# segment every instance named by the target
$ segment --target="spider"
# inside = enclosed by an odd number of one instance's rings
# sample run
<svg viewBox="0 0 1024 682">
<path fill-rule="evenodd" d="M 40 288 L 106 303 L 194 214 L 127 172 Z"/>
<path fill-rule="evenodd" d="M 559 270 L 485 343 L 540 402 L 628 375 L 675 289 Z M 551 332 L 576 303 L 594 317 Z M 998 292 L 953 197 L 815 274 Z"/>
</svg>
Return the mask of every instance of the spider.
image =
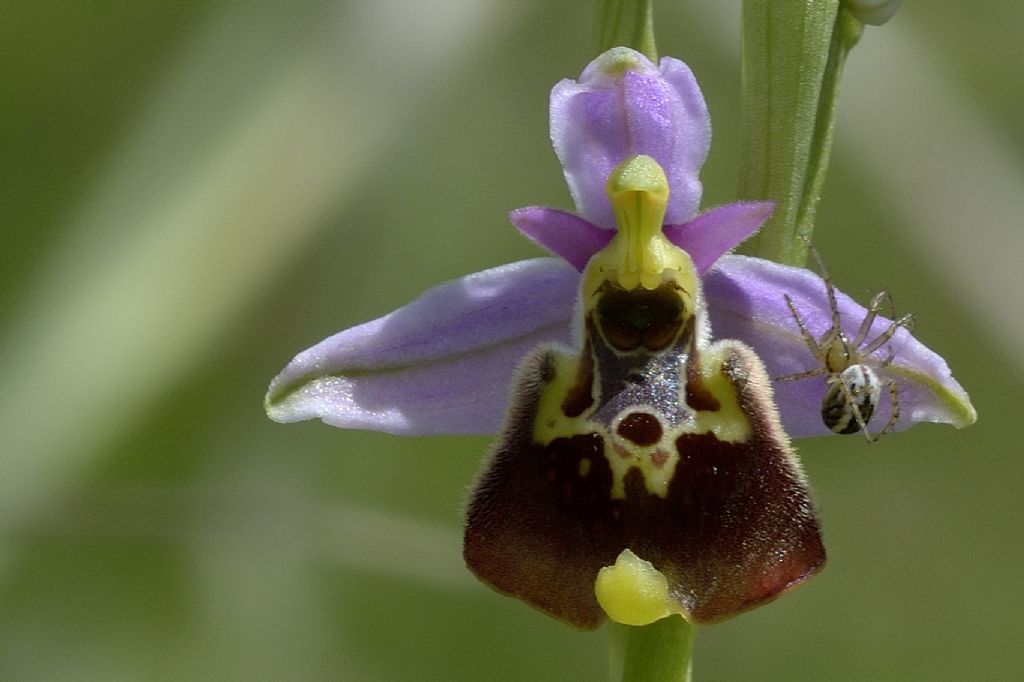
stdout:
<svg viewBox="0 0 1024 682">
<path fill-rule="evenodd" d="M 900 328 L 912 329 L 913 315 L 909 313 L 895 319 L 895 308 L 889 291 L 883 290 L 873 297 L 855 336 L 851 339 L 842 327 L 834 286 L 822 259 L 806 235 L 801 236 L 817 264 L 824 281 L 831 315 L 831 325 L 817 341 L 809 332 L 803 318 L 789 295 L 783 295 L 808 349 L 819 364 L 813 369 L 776 378 L 780 381 L 797 380 L 824 374 L 827 390 L 821 402 L 821 415 L 824 423 L 831 431 L 840 434 L 864 433 L 870 443 L 894 429 L 900 415 L 897 385 L 893 380 L 880 380 L 876 370 L 887 367 L 895 358 L 890 348 L 888 357 L 882 360 L 872 357 L 873 353 L 891 340 Z M 867 428 L 880 399 L 883 382 L 891 399 L 891 412 L 889 422 L 874 436 Z M 887 304 L 893 320 L 884 331 L 871 341 L 866 341 L 866 337 L 883 304 Z"/>
</svg>

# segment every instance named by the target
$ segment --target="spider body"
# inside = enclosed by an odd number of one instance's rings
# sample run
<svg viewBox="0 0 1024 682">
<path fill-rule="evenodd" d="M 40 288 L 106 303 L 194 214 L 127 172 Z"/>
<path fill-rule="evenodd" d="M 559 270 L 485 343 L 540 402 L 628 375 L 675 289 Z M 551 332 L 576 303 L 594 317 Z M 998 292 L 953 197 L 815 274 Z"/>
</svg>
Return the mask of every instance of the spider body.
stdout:
<svg viewBox="0 0 1024 682">
<path fill-rule="evenodd" d="M 888 366 L 893 360 L 892 352 L 883 360 L 872 356 L 876 351 L 889 342 L 900 328 L 911 328 L 913 321 L 912 315 L 908 314 L 895 318 L 891 295 L 885 290 L 873 297 L 855 335 L 851 339 L 843 329 L 833 283 L 820 256 L 808 239 L 803 237 L 818 266 L 825 284 L 831 319 L 831 325 L 818 340 L 809 332 L 803 317 L 788 294 L 784 297 L 800 333 L 817 364 L 813 369 L 777 378 L 781 381 L 796 380 L 823 375 L 827 387 L 821 403 L 821 416 L 824 424 L 832 431 L 839 434 L 863 433 L 870 442 L 889 432 L 895 427 L 900 415 L 898 389 L 896 382 L 890 379 L 881 379 L 877 371 Z M 891 405 L 890 419 L 877 434 L 872 435 L 867 427 L 880 401 L 883 385 L 889 394 Z M 893 321 L 875 338 L 868 341 L 867 336 L 883 304 L 888 305 Z"/>
</svg>

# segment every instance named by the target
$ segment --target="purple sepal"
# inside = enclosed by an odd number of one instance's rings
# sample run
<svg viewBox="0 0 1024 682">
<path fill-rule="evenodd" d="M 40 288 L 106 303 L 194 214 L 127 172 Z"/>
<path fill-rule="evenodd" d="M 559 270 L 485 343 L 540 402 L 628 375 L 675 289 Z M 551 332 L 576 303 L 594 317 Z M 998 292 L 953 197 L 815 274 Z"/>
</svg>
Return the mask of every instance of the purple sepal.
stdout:
<svg viewBox="0 0 1024 682">
<path fill-rule="evenodd" d="M 469 275 L 434 287 L 409 304 L 381 318 L 341 332 L 298 354 L 271 383 L 264 405 L 270 417 L 282 423 L 317 418 L 336 427 L 369 429 L 407 435 L 454 433 L 494 433 L 502 421 L 508 397 L 508 387 L 519 363 L 531 349 L 546 341 L 570 341 L 570 316 L 577 294 L 579 274 L 558 259 L 544 258 L 517 262 Z"/>
</svg>

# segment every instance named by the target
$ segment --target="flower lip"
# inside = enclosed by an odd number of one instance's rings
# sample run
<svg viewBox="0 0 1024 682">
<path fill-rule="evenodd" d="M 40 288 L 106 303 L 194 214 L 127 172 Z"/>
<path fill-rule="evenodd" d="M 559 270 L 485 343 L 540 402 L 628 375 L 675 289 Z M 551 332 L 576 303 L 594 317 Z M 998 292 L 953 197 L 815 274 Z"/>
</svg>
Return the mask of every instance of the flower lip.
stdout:
<svg viewBox="0 0 1024 682">
<path fill-rule="evenodd" d="M 583 337 L 571 348 L 537 347 L 519 368 L 509 412 L 467 505 L 463 555 L 469 568 L 484 582 L 578 628 L 594 628 L 608 615 L 621 622 L 642 626 L 675 612 L 694 622 L 717 622 L 769 601 L 820 571 L 825 557 L 813 502 L 778 416 L 764 365 L 748 347 L 734 340 L 709 341 L 700 281 L 688 254 L 667 241 L 660 227 L 666 181 L 654 159 L 640 155 L 622 162 L 611 174 L 607 188 L 620 227 L 610 243 L 591 258 L 586 267 L 576 315 Z M 632 561 L 626 547 L 649 563 Z"/>
</svg>

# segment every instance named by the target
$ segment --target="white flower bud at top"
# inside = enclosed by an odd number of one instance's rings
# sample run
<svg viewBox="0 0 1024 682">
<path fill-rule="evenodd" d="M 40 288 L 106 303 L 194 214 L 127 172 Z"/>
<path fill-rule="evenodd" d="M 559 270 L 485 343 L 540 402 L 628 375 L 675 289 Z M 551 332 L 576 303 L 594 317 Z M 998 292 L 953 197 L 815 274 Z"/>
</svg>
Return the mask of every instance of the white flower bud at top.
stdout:
<svg viewBox="0 0 1024 682">
<path fill-rule="evenodd" d="M 859 21 L 865 24 L 879 26 L 887 22 L 897 12 L 902 0 L 844 0 L 843 4 L 846 10 Z"/>
</svg>

